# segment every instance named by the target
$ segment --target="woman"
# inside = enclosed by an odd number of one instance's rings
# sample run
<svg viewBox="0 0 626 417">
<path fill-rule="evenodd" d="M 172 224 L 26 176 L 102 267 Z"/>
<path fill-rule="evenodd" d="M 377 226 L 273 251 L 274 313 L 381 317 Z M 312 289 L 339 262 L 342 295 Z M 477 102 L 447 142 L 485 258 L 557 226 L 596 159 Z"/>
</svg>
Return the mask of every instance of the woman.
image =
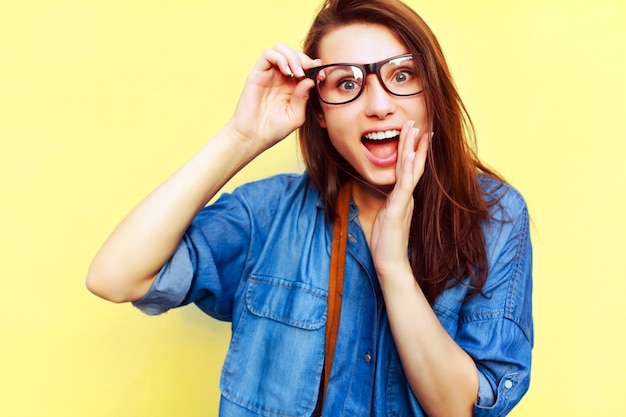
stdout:
<svg viewBox="0 0 626 417">
<path fill-rule="evenodd" d="M 232 321 L 233 335 L 222 373 L 220 416 L 386 415 L 491 416 L 507 414 L 528 389 L 533 335 L 531 309 L 531 253 L 526 206 L 518 193 L 480 163 L 468 145 L 472 126 L 455 89 L 436 38 L 424 22 L 408 7 L 396 0 L 326 0 L 311 28 L 302 54 L 281 43 L 263 53 L 247 81 L 233 118 L 185 165 L 138 205 L 111 235 L 92 262 L 87 281 L 90 291 L 114 302 L 130 301 L 150 315 L 193 302 L 214 318 Z M 298 128 L 307 171 L 301 175 L 281 175 L 245 185 L 204 207 L 228 180 L 248 162 Z"/>
</svg>

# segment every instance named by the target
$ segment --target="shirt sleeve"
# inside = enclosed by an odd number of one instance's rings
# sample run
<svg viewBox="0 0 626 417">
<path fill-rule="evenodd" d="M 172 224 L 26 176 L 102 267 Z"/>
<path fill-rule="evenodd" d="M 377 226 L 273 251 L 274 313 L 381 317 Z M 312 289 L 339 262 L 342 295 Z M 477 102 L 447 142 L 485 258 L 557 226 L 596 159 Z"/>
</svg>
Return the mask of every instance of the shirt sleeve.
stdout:
<svg viewBox="0 0 626 417">
<path fill-rule="evenodd" d="M 480 371 L 478 371 L 479 381 L 479 386 L 478 399 L 476 403 L 477 406 L 486 407 L 492 406 L 495 402 L 495 396 L 494 391 L 491 386 L 486 376 Z"/>
<path fill-rule="evenodd" d="M 132 304 L 145 313 L 151 315 L 161 314 L 172 308 L 194 303 L 206 313 L 219 320 L 231 320 L 234 294 L 245 270 L 253 241 L 251 226 L 251 214 L 244 199 L 232 194 L 225 194 L 213 204 L 204 208 L 195 218 L 184 235 L 170 260 L 162 268 L 146 295 Z"/>
<path fill-rule="evenodd" d="M 453 287 L 435 306 L 436 311 L 455 340 L 474 360 L 478 369 L 479 385 L 478 398 L 474 406 L 474 417 L 492 417 L 506 415 L 521 399 L 527 391 L 530 383 L 531 353 L 534 341 L 532 311 L 532 251 L 530 237 L 528 211 L 522 198 L 515 190 L 508 188 L 493 211 L 494 219 L 485 226 L 485 235 L 490 268 L 488 277 L 481 293 L 467 298 L 467 289 L 462 286 Z"/>
<path fill-rule="evenodd" d="M 250 273 L 264 246 L 271 227 L 277 222 L 276 213 L 285 194 L 290 193 L 298 196 L 302 189 L 307 189 L 309 183 L 305 176 L 294 175 L 279 175 L 255 182 L 244 184 L 231 193 L 224 193 L 216 201 L 202 209 L 194 219 L 183 236 L 171 259 L 164 265 L 146 295 L 132 304 L 147 314 L 161 314 L 172 308 L 194 303 L 204 312 L 218 320 L 231 321 L 236 307 L 236 297 Z"/>
<path fill-rule="evenodd" d="M 147 293 L 140 299 L 132 304 L 146 314 L 151 315 L 158 315 L 182 304 L 191 286 L 193 274 L 194 266 L 188 254 L 188 243 L 183 239 L 179 244 L 173 256 L 161 270 Z"/>
<path fill-rule="evenodd" d="M 506 415 L 518 403 L 528 390 L 530 382 L 531 354 L 534 341 L 532 311 L 532 248 L 530 238 L 528 211 L 522 197 L 514 190 L 510 189 L 501 200 L 500 209 L 488 230 L 488 250 L 490 261 L 490 272 L 484 290 L 484 296 L 478 295 L 467 303 L 467 307 L 463 308 L 460 335 L 464 349 L 475 359 L 480 375 L 480 386 L 479 399 L 475 406 L 474 415 L 482 417 Z"/>
</svg>

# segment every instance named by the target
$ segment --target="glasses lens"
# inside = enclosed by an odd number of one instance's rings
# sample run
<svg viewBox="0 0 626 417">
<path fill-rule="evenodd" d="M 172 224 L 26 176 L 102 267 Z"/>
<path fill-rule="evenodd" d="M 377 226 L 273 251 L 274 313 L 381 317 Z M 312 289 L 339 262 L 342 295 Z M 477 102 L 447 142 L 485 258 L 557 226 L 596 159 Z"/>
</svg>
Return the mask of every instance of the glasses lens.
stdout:
<svg viewBox="0 0 626 417">
<path fill-rule="evenodd" d="M 357 67 L 348 65 L 331 65 L 319 71 L 316 78 L 317 88 L 321 99 L 326 102 L 332 104 L 339 104 L 347 102 L 355 98 L 360 92 L 363 86 L 364 79 L 364 75 L 361 69 Z"/>
<path fill-rule="evenodd" d="M 380 67 L 380 76 L 387 89 L 393 94 L 398 95 L 411 95 L 416 94 L 422 91 L 422 83 L 418 76 L 418 70 L 415 61 L 412 56 L 406 56 L 393 59 L 387 62 Z"/>
</svg>

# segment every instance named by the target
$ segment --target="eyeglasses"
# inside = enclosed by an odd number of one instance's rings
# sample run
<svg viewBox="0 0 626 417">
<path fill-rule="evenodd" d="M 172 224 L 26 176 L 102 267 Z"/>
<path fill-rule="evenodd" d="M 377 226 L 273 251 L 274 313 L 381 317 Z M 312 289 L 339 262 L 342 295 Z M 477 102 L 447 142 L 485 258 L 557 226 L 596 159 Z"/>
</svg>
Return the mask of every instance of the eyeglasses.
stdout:
<svg viewBox="0 0 626 417">
<path fill-rule="evenodd" d="M 376 74 L 378 79 L 385 90 L 389 93 L 396 96 L 406 96 L 417 95 L 423 91 L 422 82 L 418 76 L 418 68 L 412 53 L 393 57 L 372 64 L 356 64 L 342 63 L 325 65 L 312 68 L 307 71 L 307 77 L 314 80 L 319 97 L 324 103 L 334 105 L 345 104 L 356 100 L 363 92 L 365 85 L 365 78 L 370 74 Z"/>
</svg>

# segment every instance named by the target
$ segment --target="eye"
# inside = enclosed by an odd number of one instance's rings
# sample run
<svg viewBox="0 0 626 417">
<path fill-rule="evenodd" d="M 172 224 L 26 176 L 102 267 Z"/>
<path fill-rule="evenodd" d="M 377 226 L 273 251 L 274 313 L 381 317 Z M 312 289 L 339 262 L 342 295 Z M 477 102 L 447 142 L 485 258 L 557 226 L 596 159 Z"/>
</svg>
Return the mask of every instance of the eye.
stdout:
<svg viewBox="0 0 626 417">
<path fill-rule="evenodd" d="M 407 68 L 401 68 L 403 69 L 398 69 L 393 75 L 391 80 L 395 83 L 406 83 L 412 80 L 415 76 L 414 71 Z"/>
<path fill-rule="evenodd" d="M 342 79 L 344 80 L 340 80 L 337 84 L 337 88 L 344 91 L 349 92 L 359 89 L 359 85 L 357 81 L 354 79 Z"/>
</svg>

